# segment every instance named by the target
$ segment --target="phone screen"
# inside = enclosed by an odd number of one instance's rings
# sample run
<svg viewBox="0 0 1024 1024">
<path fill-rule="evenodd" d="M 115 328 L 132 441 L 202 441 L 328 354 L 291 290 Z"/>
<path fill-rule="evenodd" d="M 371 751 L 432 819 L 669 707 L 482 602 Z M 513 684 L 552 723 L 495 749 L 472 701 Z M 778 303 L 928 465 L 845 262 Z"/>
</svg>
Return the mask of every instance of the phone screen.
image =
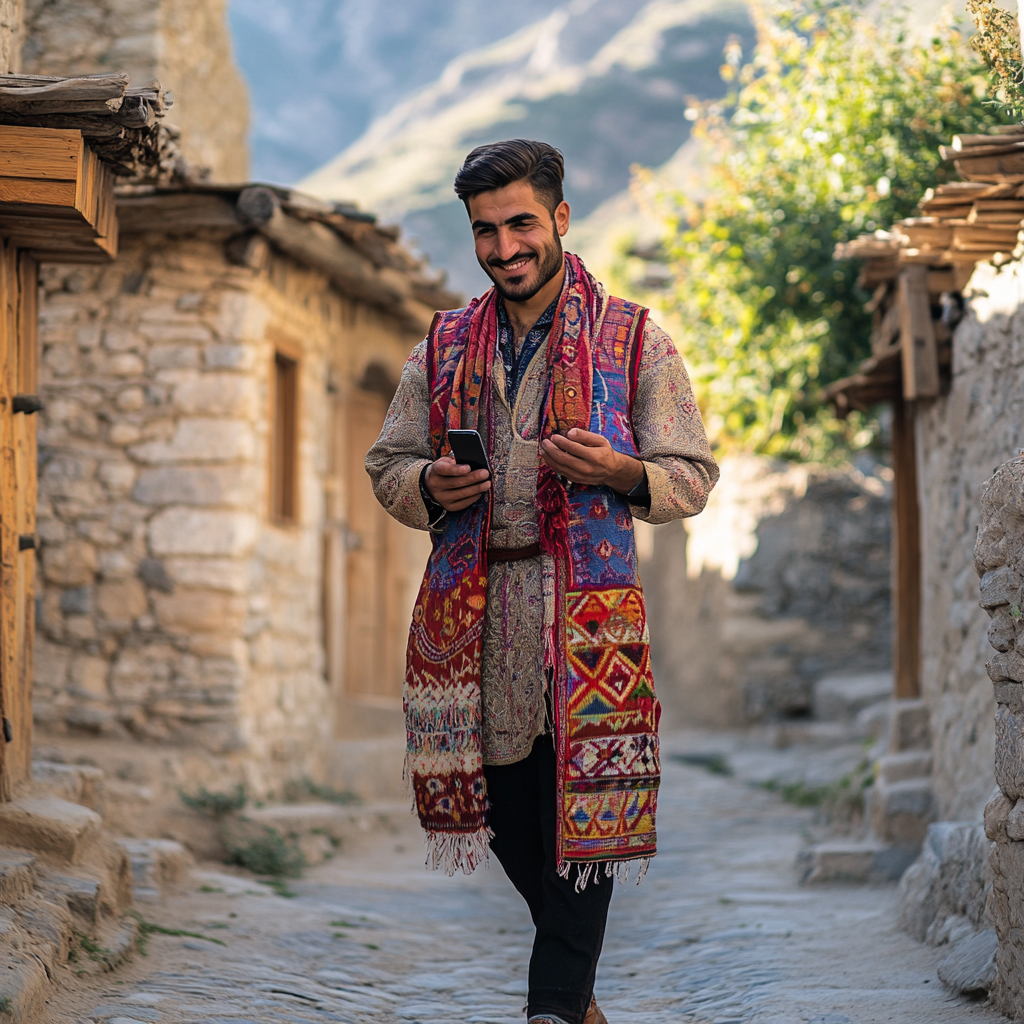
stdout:
<svg viewBox="0 0 1024 1024">
<path fill-rule="evenodd" d="M 473 470 L 486 469 L 490 472 L 490 467 L 480 434 L 474 430 L 449 430 L 447 434 L 448 442 L 451 447 L 453 455 L 457 463 L 469 465 Z"/>
</svg>

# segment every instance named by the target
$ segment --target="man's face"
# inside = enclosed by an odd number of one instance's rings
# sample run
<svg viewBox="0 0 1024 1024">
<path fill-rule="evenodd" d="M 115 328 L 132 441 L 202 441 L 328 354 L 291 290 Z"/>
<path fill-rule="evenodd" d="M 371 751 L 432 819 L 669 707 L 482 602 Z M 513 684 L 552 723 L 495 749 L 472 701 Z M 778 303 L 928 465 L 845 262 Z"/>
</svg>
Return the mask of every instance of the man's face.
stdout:
<svg viewBox="0 0 1024 1024">
<path fill-rule="evenodd" d="M 564 201 L 552 213 L 524 180 L 497 190 L 483 193 L 469 200 L 469 210 L 478 261 L 502 297 L 513 302 L 527 302 L 562 269 L 563 259 L 560 239 L 568 229 L 570 209 Z"/>
</svg>

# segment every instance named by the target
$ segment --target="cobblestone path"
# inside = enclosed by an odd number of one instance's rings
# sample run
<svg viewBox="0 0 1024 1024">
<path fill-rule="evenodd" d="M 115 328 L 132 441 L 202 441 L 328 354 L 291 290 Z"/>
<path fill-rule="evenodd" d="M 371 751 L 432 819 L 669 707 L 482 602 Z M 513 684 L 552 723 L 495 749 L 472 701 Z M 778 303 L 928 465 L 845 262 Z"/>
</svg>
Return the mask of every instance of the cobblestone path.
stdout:
<svg viewBox="0 0 1024 1024">
<path fill-rule="evenodd" d="M 412 819 L 395 834 L 373 836 L 293 884 L 296 898 L 283 898 L 242 877 L 196 871 L 196 891 L 144 909 L 154 923 L 207 935 L 208 939 L 152 934 L 148 955 L 83 987 L 65 984 L 51 1005 L 53 1022 L 128 1024 L 309 1024 L 313 1022 L 522 1024 L 531 929 L 525 909 L 497 866 L 452 880 L 423 870 L 418 830 Z M 943 952 L 920 945 L 893 928 L 893 886 L 798 886 L 792 865 L 811 817 L 763 790 L 666 759 L 661 815 L 660 853 L 643 885 L 617 885 L 596 992 L 611 1024 L 873 1024 L 877 1022 L 956 1024 L 1003 1021 L 994 1009 L 949 998 L 934 973 Z"/>
</svg>

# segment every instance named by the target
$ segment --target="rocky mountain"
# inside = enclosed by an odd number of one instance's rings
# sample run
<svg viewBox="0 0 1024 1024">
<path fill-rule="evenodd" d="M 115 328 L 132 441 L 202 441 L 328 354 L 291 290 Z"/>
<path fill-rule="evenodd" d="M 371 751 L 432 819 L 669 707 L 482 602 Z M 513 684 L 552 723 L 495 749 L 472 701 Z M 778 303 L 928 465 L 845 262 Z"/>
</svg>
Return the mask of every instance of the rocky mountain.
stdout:
<svg viewBox="0 0 1024 1024">
<path fill-rule="evenodd" d="M 575 214 L 566 245 L 606 268 L 622 238 L 657 234 L 658 224 L 645 215 L 628 189 L 633 165 L 661 168 L 665 179 L 676 183 L 694 168 L 698 154 L 688 141 L 687 100 L 719 97 L 725 91 L 719 73 L 724 45 L 734 37 L 748 54 L 754 38 L 746 0 L 523 0 L 509 6 L 466 0 L 230 0 L 235 50 L 253 95 L 253 178 L 291 183 L 305 175 L 302 186 L 327 198 L 354 202 L 404 226 L 407 235 L 468 295 L 487 286 L 470 249 L 464 211 L 451 192 L 451 181 L 466 152 L 481 142 L 516 136 L 543 138 L 560 147 L 567 159 L 566 193 Z M 921 38 L 927 36 L 944 0 L 908 0 L 909 27 Z M 882 18 L 892 9 L 882 0 L 868 0 Z"/>
<path fill-rule="evenodd" d="M 253 109 L 251 144 L 253 179 L 292 184 L 356 141 L 373 121 L 415 90 L 435 80 L 449 62 L 461 54 L 493 42 L 545 16 L 551 9 L 551 0 L 518 0 L 514 5 L 498 5 L 472 0 L 281 0 L 230 0 L 229 15 L 236 58 L 249 84 Z"/>
<path fill-rule="evenodd" d="M 724 45 L 734 36 L 749 50 L 753 33 L 746 4 L 739 0 L 576 0 L 550 9 L 547 15 L 491 44 L 464 52 L 450 61 L 437 78 L 376 119 L 360 138 L 300 184 L 325 198 L 357 202 L 391 220 L 398 220 L 437 266 L 448 268 L 453 285 L 471 295 L 487 285 L 469 246 L 464 209 L 453 197 L 451 181 L 467 150 L 482 142 L 516 136 L 540 138 L 559 146 L 567 158 L 566 194 L 577 218 L 585 218 L 628 187 L 632 165 L 657 166 L 672 158 L 688 138 L 687 99 L 714 98 L 724 92 L 719 72 Z"/>
</svg>

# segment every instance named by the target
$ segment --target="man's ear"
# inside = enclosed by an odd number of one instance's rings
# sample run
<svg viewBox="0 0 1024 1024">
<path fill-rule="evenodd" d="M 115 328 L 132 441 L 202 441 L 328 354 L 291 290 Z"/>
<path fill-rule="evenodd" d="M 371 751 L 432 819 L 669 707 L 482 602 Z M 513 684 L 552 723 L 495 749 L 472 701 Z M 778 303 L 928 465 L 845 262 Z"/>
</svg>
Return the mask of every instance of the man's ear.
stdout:
<svg viewBox="0 0 1024 1024">
<path fill-rule="evenodd" d="M 568 230 L 570 221 L 571 209 L 568 203 L 563 200 L 556 208 L 553 215 L 553 219 L 559 236 L 565 236 Z"/>
</svg>

